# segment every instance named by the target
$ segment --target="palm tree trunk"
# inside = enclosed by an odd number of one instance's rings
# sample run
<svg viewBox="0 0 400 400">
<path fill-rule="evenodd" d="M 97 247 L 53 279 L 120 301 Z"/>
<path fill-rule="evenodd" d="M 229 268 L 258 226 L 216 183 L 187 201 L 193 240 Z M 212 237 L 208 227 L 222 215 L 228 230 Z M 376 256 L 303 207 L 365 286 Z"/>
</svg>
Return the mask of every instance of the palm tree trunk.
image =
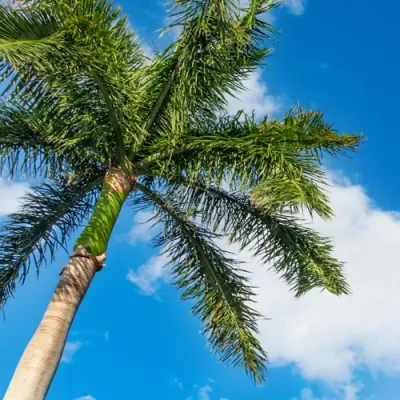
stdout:
<svg viewBox="0 0 400 400">
<path fill-rule="evenodd" d="M 44 399 L 59 364 L 70 327 L 80 304 L 89 286 L 101 260 L 94 258 L 83 248 L 78 248 L 74 252 L 68 264 L 62 271 L 60 280 L 46 311 L 36 331 L 21 358 L 4 398 L 8 400 L 35 400 Z"/>
<path fill-rule="evenodd" d="M 60 361 L 69 331 L 78 308 L 96 272 L 101 269 L 109 239 L 118 216 L 124 202 L 134 184 L 134 179 L 124 175 L 119 169 L 113 168 L 107 173 L 102 191 L 90 220 L 76 243 L 74 251 L 67 265 L 62 269 L 59 282 L 48 307 L 38 327 L 20 360 L 3 400 L 41 400 L 45 398 Z"/>
</svg>

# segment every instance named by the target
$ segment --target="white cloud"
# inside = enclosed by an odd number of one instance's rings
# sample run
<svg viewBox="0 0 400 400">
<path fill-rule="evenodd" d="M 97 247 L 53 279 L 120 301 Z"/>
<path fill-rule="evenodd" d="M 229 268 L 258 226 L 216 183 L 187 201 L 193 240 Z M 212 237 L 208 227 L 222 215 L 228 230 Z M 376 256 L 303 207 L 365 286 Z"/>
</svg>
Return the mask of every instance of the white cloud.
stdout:
<svg viewBox="0 0 400 400">
<path fill-rule="evenodd" d="M 400 336 L 400 321 L 392 316 L 397 315 L 400 304 L 398 254 L 400 246 L 400 214 L 381 210 L 374 205 L 361 186 L 351 184 L 343 180 L 334 179 L 331 189 L 331 201 L 337 217 L 331 222 L 324 222 L 319 219 L 314 219 L 313 226 L 324 235 L 332 237 L 335 245 L 335 254 L 338 258 L 347 262 L 345 269 L 353 294 L 348 296 L 338 298 L 325 292 L 313 291 L 296 301 L 284 282 L 278 279 L 275 274 L 251 259 L 250 255 L 242 252 L 240 259 L 246 258 L 252 266 L 253 281 L 258 287 L 258 307 L 265 316 L 272 318 L 272 321 L 263 321 L 260 326 L 262 343 L 268 351 L 272 365 L 295 365 L 305 379 L 319 379 L 332 384 L 349 384 L 352 380 L 355 369 L 359 367 L 368 367 L 371 372 L 396 373 L 400 372 L 400 348 L 397 341 Z"/>
<path fill-rule="evenodd" d="M 0 207 L 0 217 L 12 213 L 18 210 L 19 204 L 19 199 L 26 193 L 28 189 L 28 185 L 24 183 L 12 183 L 8 184 L 0 182 L 0 196 L 1 200 Z"/>
<path fill-rule="evenodd" d="M 272 114 L 278 112 L 282 107 L 283 103 L 282 98 L 268 94 L 268 88 L 262 79 L 262 75 L 260 70 L 257 70 L 249 76 L 247 80 L 243 82 L 244 86 L 246 90 L 239 94 L 237 99 L 233 97 L 228 98 L 228 109 L 229 114 L 234 114 L 238 111 L 243 109 L 248 115 L 255 111 L 257 117 L 263 117 L 267 114 Z"/>
<path fill-rule="evenodd" d="M 199 400 L 210 400 L 210 394 L 212 391 L 212 387 L 209 385 L 205 385 L 205 386 L 200 388 L 199 390 L 198 397 L 199 395 Z"/>
<path fill-rule="evenodd" d="M 154 221 L 149 221 L 154 215 L 154 213 L 147 211 L 138 211 L 135 215 L 134 220 L 134 224 L 129 233 L 129 239 L 132 244 L 139 242 L 150 241 L 156 234 L 158 230 L 158 226 L 154 226 Z"/>
<path fill-rule="evenodd" d="M 82 396 L 78 398 L 74 399 L 77 400 L 96 400 L 93 396 L 89 395 L 85 396 Z"/>
<path fill-rule="evenodd" d="M 358 398 L 358 393 L 362 390 L 363 386 L 363 385 L 358 383 L 356 384 L 349 384 L 344 386 L 343 391 L 344 395 L 344 399 L 342 400 L 357 400 Z"/>
<path fill-rule="evenodd" d="M 290 13 L 297 16 L 304 14 L 305 10 L 305 6 L 306 0 L 284 0 L 283 5 L 288 8 Z"/>
<path fill-rule="evenodd" d="M 315 398 L 311 389 L 306 388 L 301 391 L 301 396 L 300 400 L 319 400 L 316 397 Z"/>
<path fill-rule="evenodd" d="M 367 369 L 372 373 L 400 374 L 400 347 L 397 342 L 400 335 L 400 321 L 396 316 L 400 307 L 400 293 L 399 289 L 400 275 L 399 261 L 400 235 L 400 212 L 381 211 L 367 195 L 363 187 L 331 175 L 331 202 L 337 218 L 329 222 L 324 222 L 317 218 L 311 224 L 324 235 L 332 238 L 335 246 L 335 256 L 346 262 L 345 271 L 353 292 L 351 296 L 336 297 L 326 292 L 313 291 L 296 301 L 286 284 L 248 253 L 242 251 L 239 258 L 248 262 L 248 267 L 253 273 L 253 282 L 258 288 L 258 307 L 265 316 L 273 320 L 260 322 L 261 342 L 268 352 L 272 366 L 295 366 L 297 371 L 306 379 L 323 381 L 332 387 L 347 389 L 347 399 L 357 399 L 353 389 L 354 373 L 357 368 Z M 161 260 L 153 259 L 148 262 L 138 276 L 148 276 L 144 269 L 150 269 L 149 277 L 159 276 Z M 144 279 L 143 290 L 154 294 L 155 287 Z M 234 247 L 229 247 L 230 251 L 239 251 Z"/>
<path fill-rule="evenodd" d="M 80 348 L 82 347 L 83 343 L 79 341 L 74 341 L 72 342 L 67 342 L 65 345 L 63 354 L 61 360 L 61 362 L 69 363 L 72 361 L 73 357 Z"/>
<path fill-rule="evenodd" d="M 211 393 L 213 392 L 213 388 L 208 384 L 205 385 L 201 387 L 198 387 L 198 385 L 194 385 L 193 387 L 198 390 L 196 396 L 190 396 L 185 399 L 188 400 L 195 400 L 193 399 L 200 400 L 212 400 Z M 226 398 L 220 398 L 220 400 L 229 400 Z M 212 398 L 215 399 L 215 397 Z"/>
<path fill-rule="evenodd" d="M 296 398 L 292 400 L 358 400 L 358 395 L 361 390 L 363 386 L 357 382 L 356 384 L 352 384 L 346 385 L 336 390 L 331 390 L 331 394 L 320 397 L 315 396 L 312 390 L 308 388 L 306 388 L 301 391 L 300 398 Z"/>
<path fill-rule="evenodd" d="M 166 262 L 164 257 L 160 256 L 156 256 L 150 258 L 147 263 L 138 267 L 137 271 L 129 271 L 127 278 L 128 280 L 138 286 L 143 294 L 148 295 L 152 295 L 156 292 L 160 285 L 165 280 L 168 275 L 168 271 L 164 266 Z"/>
</svg>

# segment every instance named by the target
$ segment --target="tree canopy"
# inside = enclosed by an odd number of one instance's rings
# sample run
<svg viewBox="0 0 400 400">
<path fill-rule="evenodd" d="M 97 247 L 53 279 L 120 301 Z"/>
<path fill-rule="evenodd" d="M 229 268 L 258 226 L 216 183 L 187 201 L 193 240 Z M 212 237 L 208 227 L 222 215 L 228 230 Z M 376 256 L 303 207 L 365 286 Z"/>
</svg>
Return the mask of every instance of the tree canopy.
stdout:
<svg viewBox="0 0 400 400">
<path fill-rule="evenodd" d="M 280 120 L 267 115 L 227 115 L 227 98 L 243 90 L 243 81 L 262 66 L 270 50 L 268 43 L 275 33 L 262 16 L 278 5 L 274 0 L 251 0 L 245 8 L 231 0 L 174 0 L 171 4 L 172 25 L 181 32 L 172 44 L 149 58 L 120 8 L 108 0 L 35 0 L 21 2 L 15 7 L 0 5 L 0 69 L 2 88 L 0 107 L 0 164 L 3 176 L 40 177 L 41 181 L 24 197 L 21 209 L 10 216 L 2 226 L 0 242 L 0 306 L 13 294 L 17 283 L 23 282 L 32 267 L 38 271 L 47 260 L 53 260 L 58 248 L 66 248 L 69 239 L 90 216 L 100 195 L 101 185 L 108 169 L 113 166 L 136 179 L 128 204 L 133 210 L 150 207 L 154 212 L 154 222 L 160 222 L 164 228 L 154 241 L 168 254 L 175 284 L 182 292 L 182 298 L 194 301 L 193 313 L 199 315 L 210 343 L 222 360 L 244 368 L 258 384 L 264 382 L 267 357 L 257 338 L 257 321 L 262 317 L 253 307 L 254 295 L 246 274 L 232 257 L 217 246 L 215 239 L 223 237 L 250 249 L 281 276 L 299 297 L 313 288 L 325 289 L 336 295 L 349 293 L 340 262 L 333 257 L 331 242 L 303 224 L 297 215 L 302 209 L 326 219 L 332 218 L 321 161 L 324 154 L 336 155 L 355 150 L 361 139 L 360 135 L 340 134 L 325 121 L 322 113 L 295 107 Z"/>
</svg>

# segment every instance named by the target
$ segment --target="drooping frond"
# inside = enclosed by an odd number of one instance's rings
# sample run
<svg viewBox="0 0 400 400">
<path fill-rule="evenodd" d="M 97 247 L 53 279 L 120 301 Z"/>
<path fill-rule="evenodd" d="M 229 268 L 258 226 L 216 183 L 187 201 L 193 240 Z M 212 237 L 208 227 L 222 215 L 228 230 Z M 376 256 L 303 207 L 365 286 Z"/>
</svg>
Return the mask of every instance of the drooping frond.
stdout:
<svg viewBox="0 0 400 400">
<path fill-rule="evenodd" d="M 59 118 L 51 118 L 46 113 L 32 112 L 17 106 L 7 106 L 0 102 L 0 174 L 5 174 L 12 177 L 16 175 L 24 176 L 54 176 L 58 174 L 74 172 L 80 174 L 90 169 L 99 170 L 101 164 L 104 160 L 87 146 L 83 138 L 79 141 L 73 138 L 73 131 L 69 133 L 69 137 L 64 137 L 65 126 Z M 67 126 L 73 128 L 70 120 Z"/>
<path fill-rule="evenodd" d="M 0 79 L 6 83 L 2 89 L 2 94 L 8 93 L 31 102 L 44 93 L 46 89 L 43 80 L 45 72 L 54 71 L 55 67 L 64 58 L 72 57 L 73 55 L 65 45 L 60 34 L 61 22 L 58 17 L 42 10 L 36 9 L 20 8 L 16 9 L 5 5 L 0 5 Z"/>
<path fill-rule="evenodd" d="M 35 267 L 38 274 L 40 266 L 49 259 L 53 261 L 57 248 L 64 247 L 72 234 L 88 216 L 92 208 L 103 176 L 94 176 L 88 177 L 84 180 L 75 180 L 72 176 L 62 178 L 49 182 L 45 182 L 31 189 L 22 200 L 20 210 L 9 216 L 1 228 L 0 233 L 0 307 L 2 307 L 7 299 L 12 296 L 17 282 L 19 281 L 23 283 L 31 267 Z"/>
<path fill-rule="evenodd" d="M 332 256 L 333 246 L 329 240 L 320 236 L 310 228 L 290 214 L 284 212 L 285 208 L 279 213 L 272 209 L 269 213 L 260 207 L 245 193 L 228 192 L 219 187 L 207 186 L 203 183 L 186 182 L 180 178 L 174 185 L 171 181 L 167 189 L 168 196 L 184 206 L 187 213 L 198 218 L 204 225 L 229 237 L 231 241 L 240 243 L 243 249 L 250 248 L 256 256 L 260 256 L 262 260 L 276 270 L 279 275 L 288 283 L 299 297 L 315 287 L 327 290 L 336 295 L 350 293 L 342 271 L 342 264 Z"/>
<path fill-rule="evenodd" d="M 93 83 L 95 92 L 100 98 L 106 110 L 113 135 L 116 157 L 125 158 L 126 147 L 134 149 L 142 134 L 144 116 L 142 100 L 147 89 L 146 85 L 147 79 L 145 73 L 144 65 L 147 60 L 137 37 L 132 30 L 126 17 L 122 13 L 121 9 L 108 0 L 86 0 L 82 1 L 73 1 L 72 16 L 67 16 L 66 21 L 78 16 L 81 22 L 73 25 L 71 44 L 80 56 L 78 67 L 81 74 Z"/>
<path fill-rule="evenodd" d="M 62 170 L 64 162 L 62 155 L 54 151 L 54 147 L 38 132 L 36 128 L 29 118 L 29 113 L 24 110 L 19 110 L 15 108 L 7 107 L 0 103 L 0 175 L 3 175 L 4 171 L 12 177 L 18 173 L 29 176 L 36 175 L 39 171 L 46 175 L 53 175 Z"/>
<path fill-rule="evenodd" d="M 143 121 L 145 113 L 141 101 L 146 90 L 146 80 L 143 67 L 146 60 L 138 40 L 131 30 L 126 18 L 122 16 L 121 10 L 110 2 L 105 0 L 84 0 L 82 1 L 61 1 L 49 2 L 35 1 L 26 7 L 14 9 L 3 7 L 4 26 L 0 41 L 3 37 L 4 49 L 0 46 L 0 66 L 12 77 L 9 86 L 12 100 L 27 107 L 44 110 L 58 120 L 63 117 L 72 125 L 84 136 L 87 129 L 80 129 L 83 124 L 97 133 L 92 135 L 92 148 L 97 146 L 111 158 L 122 159 L 126 154 L 125 147 L 132 148 L 142 134 Z M 43 20 L 55 20 L 52 31 L 40 32 L 43 51 L 29 50 L 37 45 L 34 37 L 27 45 L 28 51 L 16 40 L 10 40 L 19 33 L 14 20 L 40 21 L 39 14 Z M 23 27 L 19 28 L 27 35 Z"/>
<path fill-rule="evenodd" d="M 8 76 L 14 72 L 16 68 L 22 64 L 26 63 L 27 59 L 31 60 L 32 64 L 37 64 L 41 57 L 46 58 L 50 53 L 55 51 L 61 43 L 61 39 L 57 33 L 60 28 L 60 22 L 57 17 L 40 10 L 16 9 L 9 6 L 0 4 L 0 19 L 2 22 L 0 26 L 0 71 L 2 75 Z"/>
<path fill-rule="evenodd" d="M 258 383 L 262 383 L 265 379 L 265 365 L 267 358 L 256 336 L 258 332 L 257 321 L 261 316 L 258 312 L 251 308 L 248 303 L 252 301 L 253 294 L 244 271 L 240 269 L 236 261 L 232 259 L 213 242 L 217 236 L 188 218 L 177 201 L 160 193 L 154 192 L 138 183 L 138 188 L 148 197 L 148 204 L 155 207 L 159 219 L 163 224 L 163 232 L 159 237 L 158 244 L 163 246 L 172 266 L 172 273 L 177 287 L 184 290 L 182 298 L 196 301 L 193 309 L 194 315 L 199 315 L 204 325 L 204 330 L 214 351 L 220 354 L 222 361 L 231 361 L 233 365 L 244 368 L 254 379 Z"/>
</svg>

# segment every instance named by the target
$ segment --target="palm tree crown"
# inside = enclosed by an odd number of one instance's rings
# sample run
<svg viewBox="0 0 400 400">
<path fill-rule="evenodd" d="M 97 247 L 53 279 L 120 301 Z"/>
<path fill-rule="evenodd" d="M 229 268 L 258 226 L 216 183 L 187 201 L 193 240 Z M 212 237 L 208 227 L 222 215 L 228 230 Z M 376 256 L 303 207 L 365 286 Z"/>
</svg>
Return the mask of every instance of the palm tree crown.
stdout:
<svg viewBox="0 0 400 400">
<path fill-rule="evenodd" d="M 134 209 L 147 208 L 154 210 L 154 221 L 164 226 L 156 241 L 168 255 L 175 284 L 183 291 L 182 297 L 194 301 L 193 312 L 201 318 L 209 341 L 222 360 L 244 368 L 259 383 L 264 382 L 267 357 L 257 338 L 257 320 L 262 316 L 251 307 L 253 294 L 246 275 L 235 260 L 217 246 L 214 240 L 222 235 L 250 249 L 289 283 L 297 297 L 318 286 L 337 295 L 350 293 L 342 272 L 342 264 L 333 257 L 330 241 L 302 224 L 294 215 L 303 208 L 326 219 L 333 216 L 324 190 L 325 178 L 319 164 L 324 153 L 334 155 L 356 148 L 361 138 L 356 135 L 339 135 L 324 121 L 322 113 L 294 108 L 281 121 L 265 116 L 226 115 L 227 97 L 241 91 L 243 80 L 260 66 L 270 51 L 265 43 L 273 34 L 272 28 L 261 16 L 277 5 L 273 0 L 251 0 L 247 7 L 239 8 L 235 0 L 173 0 L 172 8 L 173 27 L 180 27 L 179 37 L 169 47 L 149 59 L 120 9 L 108 0 L 36 0 L 22 2 L 16 7 L 0 6 L 0 69 L 4 88 L 0 105 L 0 160 L 3 176 L 41 176 L 41 181 L 24 197 L 21 209 L 9 217 L 2 227 L 0 243 L 0 307 L 13 294 L 17 283 L 23 282 L 32 266 L 38 270 L 48 258 L 53 259 L 58 248 L 66 246 L 70 237 L 90 216 L 90 221 L 77 240 L 75 247 L 83 246 L 93 257 L 105 253 L 110 234 L 124 201 Z M 130 181 L 118 191 L 110 191 L 115 173 Z"/>
</svg>

